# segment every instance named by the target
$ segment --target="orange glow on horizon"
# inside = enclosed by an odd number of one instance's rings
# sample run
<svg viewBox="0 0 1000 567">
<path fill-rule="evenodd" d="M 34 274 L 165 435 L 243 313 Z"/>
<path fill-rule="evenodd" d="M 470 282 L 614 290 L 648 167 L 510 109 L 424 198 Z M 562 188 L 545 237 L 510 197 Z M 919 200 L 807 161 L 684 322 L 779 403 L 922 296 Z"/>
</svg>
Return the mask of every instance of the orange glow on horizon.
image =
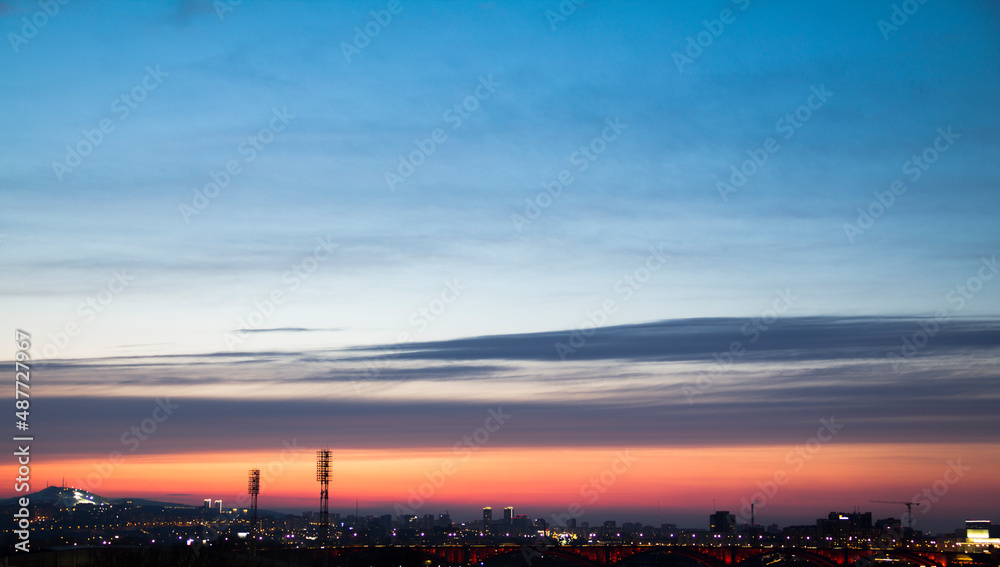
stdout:
<svg viewBox="0 0 1000 567">
<path fill-rule="evenodd" d="M 758 497 L 758 510 L 807 510 L 813 514 L 834 502 L 844 509 L 879 498 L 906 499 L 943 477 L 951 459 L 971 468 L 949 489 L 948 506 L 975 503 L 979 494 L 996 493 L 998 481 L 988 472 L 997 470 L 1000 457 L 995 447 L 986 445 L 875 445 L 830 443 L 812 453 L 783 446 L 667 448 L 483 448 L 473 452 L 432 449 L 371 450 L 333 450 L 331 504 L 333 510 L 353 510 L 356 498 L 396 515 L 395 504 L 419 513 L 443 510 L 449 505 L 502 507 L 508 505 L 543 510 L 563 510 L 575 503 L 583 509 L 649 509 L 659 501 L 667 509 L 703 509 L 715 498 L 720 508 L 739 513 L 740 505 Z M 130 456 L 117 465 L 105 460 L 33 461 L 31 492 L 43 489 L 46 481 L 56 485 L 64 475 L 68 484 L 107 497 L 136 497 L 198 505 L 206 498 L 222 499 L 226 508 L 246 506 L 247 469 L 261 468 L 261 508 L 313 508 L 319 492 L 315 477 L 315 448 L 297 452 L 212 453 Z"/>
</svg>

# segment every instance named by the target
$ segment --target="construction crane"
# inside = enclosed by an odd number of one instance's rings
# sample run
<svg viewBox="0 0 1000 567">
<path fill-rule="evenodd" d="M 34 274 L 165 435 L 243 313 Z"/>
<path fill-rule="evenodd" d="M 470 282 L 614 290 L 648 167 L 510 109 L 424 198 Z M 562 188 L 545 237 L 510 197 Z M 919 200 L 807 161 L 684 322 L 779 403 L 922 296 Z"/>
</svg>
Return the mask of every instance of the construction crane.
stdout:
<svg viewBox="0 0 1000 567">
<path fill-rule="evenodd" d="M 911 534 L 913 533 L 912 524 L 912 506 L 918 506 L 921 504 L 917 502 L 889 501 L 877 501 L 873 500 L 870 502 L 876 503 L 897 504 L 901 504 L 906 506 L 907 510 L 907 520 L 908 528 Z"/>
</svg>

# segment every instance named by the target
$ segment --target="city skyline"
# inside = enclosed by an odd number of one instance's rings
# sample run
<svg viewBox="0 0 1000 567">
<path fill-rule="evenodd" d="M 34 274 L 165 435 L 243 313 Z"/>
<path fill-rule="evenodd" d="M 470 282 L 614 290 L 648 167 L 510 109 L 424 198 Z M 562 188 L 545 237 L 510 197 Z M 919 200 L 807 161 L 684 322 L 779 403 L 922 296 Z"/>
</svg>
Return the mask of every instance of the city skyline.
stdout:
<svg viewBox="0 0 1000 567">
<path fill-rule="evenodd" d="M 280 3 L 195 0 L 129 3 L 0 1 L 3 135 L 0 139 L 0 330 L 0 357 L 13 380 L 19 356 L 31 357 L 30 414 L 19 434 L 31 435 L 31 490 L 63 480 L 107 497 L 231 501 L 246 490 L 247 469 L 261 469 L 261 509 L 319 510 L 314 451 L 331 450 L 330 510 L 450 509 L 475 519 L 484 505 L 530 509 L 540 518 L 579 510 L 592 524 L 616 516 L 693 525 L 715 508 L 739 514 L 755 500 L 758 521 L 792 525 L 821 511 L 873 509 L 879 517 L 901 517 L 900 508 L 870 501 L 917 501 L 915 528 L 945 533 L 971 518 L 994 518 L 1000 503 L 1000 372 L 1000 137 L 1000 7 L 987 0 L 775 3 L 744 0 L 675 3 L 552 0 L 450 4 L 406 0 Z M 9 457 L 0 470 L 16 479 L 20 465 Z"/>
<path fill-rule="evenodd" d="M 920 529 L 918 522 L 908 511 L 901 516 L 884 516 L 856 505 L 850 510 L 834 510 L 812 521 L 796 524 L 761 523 L 750 509 L 746 513 L 714 508 L 705 518 L 705 525 L 682 525 L 658 515 L 655 522 L 645 522 L 629 517 L 617 517 L 594 521 L 568 513 L 555 513 L 548 517 L 535 514 L 524 514 L 522 509 L 509 506 L 502 507 L 503 517 L 492 518 L 492 506 L 485 506 L 470 518 L 453 515 L 451 510 L 412 509 L 396 504 L 390 514 L 380 510 L 361 510 L 356 500 L 354 510 L 329 512 L 326 522 L 331 527 L 360 526 L 370 521 L 390 518 L 392 523 L 404 526 L 411 523 L 427 527 L 456 528 L 479 530 L 494 535 L 503 536 L 505 532 L 525 536 L 537 535 L 535 529 L 557 533 L 581 529 L 604 530 L 616 528 L 641 533 L 643 529 L 665 530 L 690 534 L 702 532 L 738 534 L 747 533 L 774 536 L 784 531 L 814 526 L 821 529 L 824 521 L 849 521 L 853 527 L 860 522 L 868 529 L 872 528 L 898 539 L 932 540 L 937 537 L 957 537 L 960 541 L 968 525 L 973 524 L 994 530 L 992 520 L 971 518 L 964 520 L 953 530 L 930 532 Z M 250 497 L 240 494 L 232 501 L 204 497 L 201 506 L 196 505 L 132 498 L 110 498 L 71 486 L 48 485 L 43 489 L 28 495 L 37 505 L 65 509 L 67 515 L 84 510 L 83 517 L 93 520 L 100 519 L 102 507 L 123 509 L 176 511 L 181 514 L 199 510 L 210 514 L 209 521 L 217 522 L 229 516 L 231 523 L 240 520 L 253 524 L 255 518 L 303 517 L 318 528 L 324 524 L 322 510 L 282 511 L 258 507 Z M 927 501 L 907 502 L 872 501 L 868 504 L 925 505 Z M 4 507 L 17 507 L 16 498 L 2 503 Z M 47 514 L 45 520 L 58 519 Z M 95 510 L 92 514 L 86 514 L 86 509 Z"/>
<path fill-rule="evenodd" d="M 504 518 L 493 521 L 490 507 L 483 508 L 483 518 L 465 522 L 444 514 L 331 515 L 306 510 L 302 515 L 242 509 L 216 509 L 209 498 L 199 507 L 130 499 L 106 500 L 97 495 L 63 487 L 49 487 L 30 496 L 37 509 L 36 525 L 50 556 L 84 558 L 137 557 L 159 555 L 158 564 L 177 564 L 183 556 L 203 557 L 206 553 L 218 562 L 246 555 L 288 559 L 299 565 L 346 564 L 363 557 L 374 564 L 425 564 L 436 559 L 450 565 L 533 564 L 534 559 L 590 565 L 642 563 L 715 567 L 725 564 L 754 565 L 792 562 L 827 567 L 892 561 L 927 567 L 946 567 L 950 564 L 996 566 L 995 549 L 1000 533 L 990 520 L 969 520 L 952 532 L 932 534 L 908 530 L 898 518 L 878 518 L 870 512 L 831 512 L 806 525 L 779 526 L 741 525 L 729 511 L 713 512 L 709 528 L 686 528 L 667 523 L 656 526 L 629 521 L 606 520 L 596 525 L 570 520 L 561 526 L 504 508 Z M 17 510 L 19 505 L 4 501 L 3 511 Z M 256 482 L 249 483 L 248 492 L 256 493 Z M 258 469 L 250 470 L 251 482 Z"/>
</svg>

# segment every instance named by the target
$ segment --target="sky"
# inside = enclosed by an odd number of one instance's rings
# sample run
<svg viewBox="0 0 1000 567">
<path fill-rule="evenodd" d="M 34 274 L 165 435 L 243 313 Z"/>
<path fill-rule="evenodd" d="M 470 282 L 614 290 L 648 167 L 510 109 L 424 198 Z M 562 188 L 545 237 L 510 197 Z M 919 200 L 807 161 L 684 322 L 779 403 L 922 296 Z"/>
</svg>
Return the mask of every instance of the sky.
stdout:
<svg viewBox="0 0 1000 567">
<path fill-rule="evenodd" d="M 409 2 L 75 2 L 0 2 L 0 240 L 2 333 L 30 333 L 33 490 L 62 482 L 110 497 L 145 497 L 196 504 L 209 497 L 239 503 L 249 467 L 262 468 L 261 507 L 299 512 L 316 508 L 315 450 L 333 450 L 331 511 L 373 513 L 441 513 L 472 520 L 485 505 L 549 519 L 582 509 L 577 521 L 632 520 L 705 528 L 714 506 L 743 516 L 753 500 L 759 523 L 808 524 L 832 511 L 871 510 L 876 517 L 900 517 L 906 510 L 870 500 L 918 501 L 914 528 L 949 532 L 971 517 L 997 517 L 999 498 L 1000 223 L 1000 10 L 993 2 L 757 2 Z M 15 340 L 0 342 L 0 358 L 13 375 Z"/>
</svg>

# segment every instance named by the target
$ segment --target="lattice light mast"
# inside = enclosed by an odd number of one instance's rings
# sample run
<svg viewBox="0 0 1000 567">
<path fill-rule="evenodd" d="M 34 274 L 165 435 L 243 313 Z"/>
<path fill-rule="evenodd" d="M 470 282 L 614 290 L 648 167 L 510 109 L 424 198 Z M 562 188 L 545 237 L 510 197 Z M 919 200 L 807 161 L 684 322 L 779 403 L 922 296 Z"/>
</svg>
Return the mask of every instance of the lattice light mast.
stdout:
<svg viewBox="0 0 1000 567">
<path fill-rule="evenodd" d="M 248 493 L 250 496 L 250 527 L 251 549 L 251 555 L 255 554 L 258 535 L 258 497 L 260 490 L 260 470 L 255 468 L 249 471 L 248 480 Z"/>
<path fill-rule="evenodd" d="M 320 541 L 323 546 L 327 545 L 329 526 L 329 493 L 330 471 L 330 457 L 331 451 L 327 449 L 317 450 L 317 480 L 320 484 Z"/>
</svg>

